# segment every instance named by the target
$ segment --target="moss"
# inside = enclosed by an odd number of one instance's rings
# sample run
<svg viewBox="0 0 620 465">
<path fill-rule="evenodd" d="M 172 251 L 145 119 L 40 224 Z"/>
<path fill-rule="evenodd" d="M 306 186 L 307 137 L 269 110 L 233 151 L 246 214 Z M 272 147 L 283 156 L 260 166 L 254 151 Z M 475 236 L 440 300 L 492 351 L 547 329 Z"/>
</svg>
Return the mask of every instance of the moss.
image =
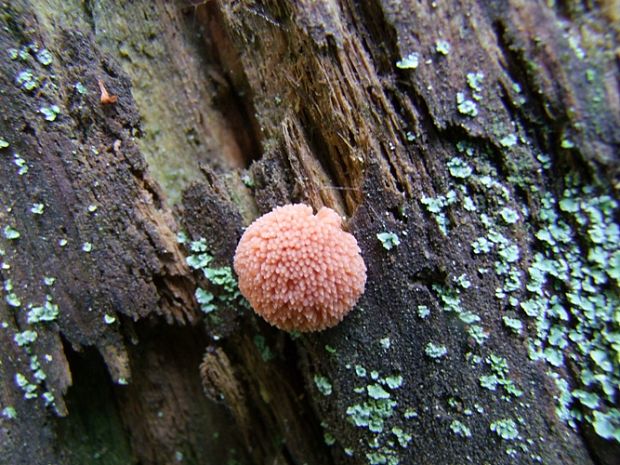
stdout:
<svg viewBox="0 0 620 465">
<path fill-rule="evenodd" d="M 267 344 L 265 337 L 261 335 L 256 335 L 253 337 L 253 341 L 260 354 L 263 361 L 268 362 L 275 358 L 275 354 L 270 348 Z"/>
<path fill-rule="evenodd" d="M 329 345 L 325 345 L 324 347 L 325 351 L 332 355 L 335 355 L 337 352 L 337 350 L 333 347 Z"/>
<path fill-rule="evenodd" d="M 63 463 L 67 465 L 81 465 L 87 463 L 93 464 L 97 463 L 109 465 L 124 465 L 135 462 L 126 432 L 119 414 L 110 378 L 105 367 L 93 349 L 86 349 L 71 360 L 73 383 L 65 396 L 65 400 L 71 407 L 69 416 L 58 420 L 55 427 L 58 444 L 62 444 L 64 452 Z"/>
</svg>

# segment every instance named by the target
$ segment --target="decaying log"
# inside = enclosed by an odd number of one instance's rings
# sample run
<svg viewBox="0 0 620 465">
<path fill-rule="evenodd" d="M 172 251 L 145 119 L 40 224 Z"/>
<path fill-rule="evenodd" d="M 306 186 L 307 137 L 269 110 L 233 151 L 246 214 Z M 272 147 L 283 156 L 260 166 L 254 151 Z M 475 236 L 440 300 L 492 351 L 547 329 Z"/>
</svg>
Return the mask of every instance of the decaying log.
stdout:
<svg viewBox="0 0 620 465">
<path fill-rule="evenodd" d="M 47 2 L 1 1 L 0 54 L 0 256 L 3 291 L 0 309 L 0 463 L 271 464 L 614 464 L 619 448 L 602 416 L 617 408 L 618 322 L 609 312 L 619 301 L 620 255 L 616 244 L 620 130 L 617 2 L 473 2 L 225 1 Z M 252 219 L 289 201 L 336 208 L 359 243 L 368 268 L 367 290 L 352 313 L 337 327 L 317 334 L 284 334 L 256 317 L 235 289 L 231 265 L 237 241 Z M 115 99 L 102 102 L 99 81 Z M 543 317 L 531 309 L 549 306 Z"/>
</svg>

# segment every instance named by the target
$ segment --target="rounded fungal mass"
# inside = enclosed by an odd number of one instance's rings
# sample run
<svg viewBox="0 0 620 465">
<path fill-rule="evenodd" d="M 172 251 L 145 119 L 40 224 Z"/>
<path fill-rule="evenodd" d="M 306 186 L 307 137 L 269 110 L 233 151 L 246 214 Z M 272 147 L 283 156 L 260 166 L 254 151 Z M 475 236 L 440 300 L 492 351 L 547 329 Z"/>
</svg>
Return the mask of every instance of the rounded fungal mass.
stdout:
<svg viewBox="0 0 620 465">
<path fill-rule="evenodd" d="M 256 312 L 272 325 L 287 331 L 319 331 L 338 324 L 353 307 L 364 290 L 366 279 L 366 268 L 356 240 L 352 235 L 342 230 L 340 216 L 333 210 L 323 206 L 315 216 L 311 207 L 300 204 L 279 207 L 259 218 L 247 228 L 237 247 L 234 262 L 234 267 L 239 279 L 239 288 Z"/>
</svg>

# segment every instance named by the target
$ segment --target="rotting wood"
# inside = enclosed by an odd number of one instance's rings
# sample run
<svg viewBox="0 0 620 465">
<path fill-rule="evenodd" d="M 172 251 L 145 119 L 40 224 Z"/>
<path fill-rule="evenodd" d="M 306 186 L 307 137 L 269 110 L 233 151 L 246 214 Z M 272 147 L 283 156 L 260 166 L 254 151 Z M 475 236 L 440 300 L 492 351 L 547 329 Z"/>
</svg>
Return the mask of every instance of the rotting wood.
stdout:
<svg viewBox="0 0 620 465">
<path fill-rule="evenodd" d="M 124 415 L 140 405 L 139 397 L 125 396 L 120 386 L 105 408 L 119 410 L 123 415 L 110 415 L 116 420 L 104 421 L 98 404 L 89 405 L 89 395 L 83 395 L 82 386 L 71 386 L 75 379 L 85 383 L 79 360 L 84 352 L 90 353 L 88 364 L 103 363 L 109 374 L 100 379 L 109 388 L 133 383 L 156 391 L 161 386 L 143 381 L 148 370 L 175 377 L 167 363 L 174 361 L 165 347 L 160 350 L 161 358 L 140 366 L 133 344 L 145 343 L 131 322 L 158 316 L 171 325 L 186 325 L 195 321 L 194 282 L 177 239 L 175 221 L 158 185 L 151 179 L 135 139 L 140 132 L 139 121 L 126 75 L 110 60 L 101 54 L 91 35 L 63 29 L 37 30 L 37 17 L 25 1 L 10 8 L 3 4 L 1 87 L 5 112 L 0 121 L 0 132 L 9 145 L 2 148 L 2 228 L 9 227 L 20 236 L 12 241 L 2 236 L 3 285 L 16 299 L 2 299 L 1 391 L 3 415 L 1 463 L 79 463 L 97 456 L 112 463 L 126 463 L 136 457 L 144 463 L 169 463 L 182 453 L 199 460 L 207 456 L 234 459 L 235 440 L 216 441 L 215 430 L 229 422 L 226 413 L 201 397 L 197 367 L 203 348 L 200 342 L 193 369 L 195 393 L 202 401 L 192 400 L 185 413 L 170 424 L 182 431 L 193 428 L 183 445 L 156 421 L 158 412 L 165 416 L 174 410 L 175 389 L 162 390 L 159 410 L 143 418 Z M 130 424 L 141 441 L 128 448 L 122 443 L 96 444 L 109 432 L 122 435 Z M 27 322 L 30 307 L 47 305 L 51 313 L 40 323 Z M 118 98 L 114 105 L 100 105 L 98 79 Z M 77 426 L 85 420 L 92 421 L 84 436 Z M 212 419 L 210 423 L 192 416 L 191 409 Z M 93 356 L 89 348 L 95 346 L 102 359 Z M 194 398 L 181 388 L 183 400 Z M 178 381 L 185 389 L 187 372 Z M 10 51 L 14 49 L 21 55 L 12 60 Z M 65 398 L 73 399 L 72 410 L 67 407 Z M 56 446 L 59 436 L 67 449 Z M 66 419 L 54 419 L 56 413 Z"/>
<path fill-rule="evenodd" d="M 77 356 L 67 346 L 97 346 L 115 381 L 128 380 L 131 386 L 112 388 L 120 406 L 115 428 L 133 431 L 133 443 L 117 447 L 146 463 L 167 463 L 180 457 L 190 463 L 208 463 L 216 441 L 200 442 L 232 413 L 244 434 L 228 430 L 220 442 L 249 448 L 249 459 L 242 452 L 228 457 L 245 463 L 419 463 L 514 462 L 508 452 L 517 449 L 519 463 L 533 463 L 612 464 L 615 450 L 586 427 L 578 435 L 556 419 L 557 386 L 543 374 L 548 367 L 528 361 L 525 337 L 512 335 L 498 315 L 507 308 L 494 294 L 505 281 L 493 272 L 493 260 L 472 255 L 471 241 L 488 233 L 478 214 L 453 204 L 444 208 L 448 238 L 441 235 L 434 215 L 419 201 L 465 187 L 480 209 L 506 206 L 518 215 L 517 229 L 498 224 L 520 250 L 519 268 L 523 273 L 540 247 L 533 234 L 541 204 L 537 190 L 560 195 L 565 172 L 578 171 L 617 198 L 619 129 L 617 75 L 613 59 L 615 39 L 605 16 L 608 12 L 573 2 L 555 7 L 532 2 L 423 2 L 198 2 L 137 2 L 127 11 L 116 2 L 100 2 L 77 14 L 97 32 L 96 39 L 49 29 L 61 13 L 38 15 L 43 41 L 61 57 L 57 91 L 36 94 L 47 106 L 57 101 L 64 111 L 52 125 L 40 119 L 18 125 L 6 121 L 39 110 L 15 86 L 16 62 L 7 61 L 1 88 L 10 90 L 11 111 L 2 119 L 0 136 L 13 131 L 21 137 L 9 141 L 27 161 L 44 161 L 49 170 L 42 174 L 30 165 L 38 183 L 21 185 L 10 162 L 6 199 L 17 199 L 10 216 L 22 221 L 15 229 L 52 236 L 63 227 L 76 244 L 92 244 L 87 256 L 77 247 L 57 250 L 22 237 L 15 243 L 32 254 L 8 253 L 16 293 L 43 301 L 45 292 L 38 278 L 22 270 L 59 270 L 53 301 L 72 312 L 40 333 L 32 351 L 52 356 L 53 363 L 43 362 L 60 413 L 67 413 L 61 397 L 71 383 Z M 191 274 L 175 237 L 178 220 L 195 240 L 205 236 L 219 267 L 229 264 L 243 224 L 254 214 L 288 201 L 334 206 L 349 216 L 348 228 L 358 237 L 369 267 L 368 289 L 358 308 L 335 330 L 294 339 L 266 327 L 245 311 L 225 313 L 226 331 L 169 328 L 163 321 L 199 320 L 192 293 L 200 273 Z M 115 62 L 125 65 L 147 128 L 145 153 L 177 144 L 201 182 L 186 189 L 181 206 L 172 214 L 131 137 L 140 133 L 127 79 Z M 39 406 L 25 423 L 10 423 L 9 462 L 44 463 L 63 459 L 63 452 L 51 450 L 47 413 Z M 470 284 L 461 291 L 463 305 L 475 311 L 491 338 L 480 348 L 463 322 L 441 310 L 442 301 L 433 285 L 454 288 L 465 274 Z M 203 358 L 203 372 L 230 365 L 222 392 L 237 403 L 224 414 L 198 394 L 198 364 L 206 347 L 221 358 Z M 11 320 L 12 309 L 2 302 L 0 311 L 11 327 L 2 333 L 2 380 L 29 369 L 24 350 L 14 345 L 12 336 L 25 322 Z M 525 393 L 509 402 L 480 386 L 480 377 L 490 373 L 489 355 L 506 357 L 512 381 Z M 380 427 L 354 427 L 352 414 L 381 393 L 376 384 L 398 404 Z M 507 199 L 498 200 L 485 185 L 454 180 L 445 164 L 456 156 L 505 187 Z M 7 48 L 35 40 L 6 35 L 13 31 L 38 30 L 34 13 L 14 10 L 21 22 L 2 32 Z M 16 406 L 21 419 L 33 406 L 11 382 L 2 384 L 2 403 Z M 41 227 L 28 212 L 34 185 L 56 204 L 46 205 Z M 513 419 L 522 438 L 512 443 L 497 436 L 490 425 Z M 119 102 L 106 108 L 97 107 L 96 79 L 102 78 Z M 180 102 L 191 102 L 188 135 L 206 150 L 178 142 L 186 110 Z M 385 252 L 375 234 L 396 231 L 402 241 L 395 251 Z M 399 69 L 395 64 L 413 52 L 419 54 L 416 69 Z M 158 181 L 179 198 L 164 165 L 157 172 Z M 448 357 L 435 360 L 427 355 L 429 341 L 447 350 Z M 162 64 L 153 83 L 143 78 L 156 57 Z M 109 200 L 88 211 L 100 198 L 89 185 L 98 182 Z M 315 375 L 329 380 L 333 392 L 325 396 L 318 388 Z M 170 131 L 153 123 L 160 114 L 173 115 Z M 19 438 L 37 438 L 25 456 Z M 389 389 L 389 377 L 403 376 L 401 388 Z M 428 320 L 418 317 L 419 304 L 432 310 Z M 186 342 L 180 352 L 167 350 L 178 338 Z M 72 88 L 78 80 L 88 88 L 84 97 Z M 439 39 L 451 46 L 447 55 L 438 50 Z M 198 29 L 207 46 L 195 46 Z M 471 105 L 458 107 L 457 93 Z M 169 91 L 170 112 L 161 97 Z M 74 407 L 88 414 L 87 402 Z M 165 31 L 161 43 L 152 32 Z M 135 31 L 134 49 L 126 46 Z M 71 252 L 56 261 L 58 250 Z M 141 27 L 128 31 L 132 19 Z M 231 171 L 250 164 L 248 172 Z M 238 187 L 248 173 L 247 188 Z M 178 367 L 174 357 L 188 358 Z M 207 165 L 200 173 L 197 159 Z"/>
</svg>

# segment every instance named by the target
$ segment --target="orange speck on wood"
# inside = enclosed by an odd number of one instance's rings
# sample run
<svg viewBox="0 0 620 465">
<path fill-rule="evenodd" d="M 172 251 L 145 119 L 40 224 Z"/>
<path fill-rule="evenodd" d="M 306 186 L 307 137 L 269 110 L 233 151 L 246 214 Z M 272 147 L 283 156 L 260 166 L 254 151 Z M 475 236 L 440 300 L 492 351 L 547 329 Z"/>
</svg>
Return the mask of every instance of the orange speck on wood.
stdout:
<svg viewBox="0 0 620 465">
<path fill-rule="evenodd" d="M 105 87 L 104 82 L 100 79 L 99 78 L 98 83 L 101 92 L 100 99 L 100 103 L 104 105 L 111 104 L 113 104 L 117 102 L 118 98 L 116 95 L 110 95 Z"/>
</svg>

